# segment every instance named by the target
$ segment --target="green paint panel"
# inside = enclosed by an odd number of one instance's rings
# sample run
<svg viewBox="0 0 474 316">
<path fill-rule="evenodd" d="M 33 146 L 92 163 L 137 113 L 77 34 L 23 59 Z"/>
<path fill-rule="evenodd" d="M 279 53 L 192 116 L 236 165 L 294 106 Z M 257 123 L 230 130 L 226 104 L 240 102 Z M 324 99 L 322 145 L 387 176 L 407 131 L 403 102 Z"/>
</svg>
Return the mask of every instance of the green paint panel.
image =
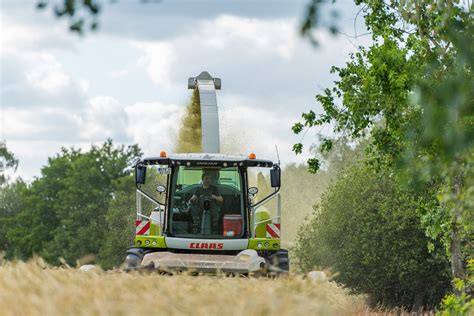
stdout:
<svg viewBox="0 0 474 316">
<path fill-rule="evenodd" d="M 167 248 L 164 236 L 135 236 L 135 246 L 137 246 L 147 248 Z"/>
<path fill-rule="evenodd" d="M 151 225 L 150 223 L 150 235 L 153 236 L 159 236 L 160 234 L 160 226 L 152 223 Z"/>
<path fill-rule="evenodd" d="M 256 225 L 255 232 L 255 236 L 258 238 L 265 238 L 266 236 L 266 227 L 267 223 L 272 223 L 270 222 L 263 222 L 265 223 L 258 224 Z M 255 223 L 257 223 L 266 220 L 270 218 L 270 216 L 268 212 L 262 209 L 260 209 L 255 212 Z"/>
<path fill-rule="evenodd" d="M 248 249 L 261 250 L 279 250 L 280 248 L 280 240 L 273 239 L 269 238 L 251 238 L 253 239 L 249 239 Z M 259 244 L 261 245 L 259 248 Z"/>
</svg>

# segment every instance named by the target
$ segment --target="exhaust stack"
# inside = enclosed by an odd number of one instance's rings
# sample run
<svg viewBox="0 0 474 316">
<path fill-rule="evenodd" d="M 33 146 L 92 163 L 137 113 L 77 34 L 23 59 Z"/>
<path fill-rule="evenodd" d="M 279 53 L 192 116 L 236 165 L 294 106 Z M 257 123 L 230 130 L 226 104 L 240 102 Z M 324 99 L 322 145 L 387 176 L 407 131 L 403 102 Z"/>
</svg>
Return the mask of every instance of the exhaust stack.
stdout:
<svg viewBox="0 0 474 316">
<path fill-rule="evenodd" d="M 220 153 L 219 119 L 218 114 L 216 91 L 221 89 L 221 78 L 213 78 L 208 72 L 204 71 L 196 77 L 192 77 L 188 79 L 188 89 L 198 89 L 200 101 L 202 134 L 202 148 L 204 153 Z"/>
</svg>

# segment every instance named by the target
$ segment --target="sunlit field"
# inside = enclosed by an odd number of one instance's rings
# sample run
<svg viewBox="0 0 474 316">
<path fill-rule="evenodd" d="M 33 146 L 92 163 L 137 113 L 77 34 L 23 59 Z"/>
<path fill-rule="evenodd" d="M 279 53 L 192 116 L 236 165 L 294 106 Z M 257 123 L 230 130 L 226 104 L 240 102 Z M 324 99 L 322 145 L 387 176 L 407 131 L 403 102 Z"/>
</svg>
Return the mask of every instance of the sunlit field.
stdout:
<svg viewBox="0 0 474 316">
<path fill-rule="evenodd" d="M 5 263 L 0 267 L 0 310 L 2 315 L 32 315 L 36 314 L 49 315 L 126 315 L 131 314 L 152 315 L 348 315 L 364 313 L 364 303 L 361 297 L 351 296 L 331 282 L 314 281 L 306 279 L 301 276 L 292 276 L 278 279 L 207 276 L 169 276 L 152 273 L 144 274 L 115 271 L 106 272 L 98 270 L 86 272 L 71 268 L 48 268 L 39 260 L 27 262 Z"/>
</svg>

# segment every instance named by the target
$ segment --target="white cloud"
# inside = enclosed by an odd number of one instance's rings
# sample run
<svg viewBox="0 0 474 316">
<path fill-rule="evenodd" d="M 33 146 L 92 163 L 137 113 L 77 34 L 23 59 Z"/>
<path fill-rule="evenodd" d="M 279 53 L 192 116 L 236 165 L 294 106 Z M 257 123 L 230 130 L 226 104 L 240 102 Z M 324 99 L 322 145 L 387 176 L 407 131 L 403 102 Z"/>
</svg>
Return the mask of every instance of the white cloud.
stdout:
<svg viewBox="0 0 474 316">
<path fill-rule="evenodd" d="M 192 32 L 183 33 L 167 41 L 151 42 L 134 42 L 134 46 L 142 50 L 142 56 L 137 65 L 144 68 L 152 81 L 169 94 L 180 93 L 184 90 L 187 77 L 199 74 L 201 70 L 208 70 L 217 69 L 221 72 L 240 72 L 239 79 L 245 76 L 245 70 L 251 69 L 255 71 L 269 62 L 289 62 L 293 59 L 297 49 L 296 19 L 263 20 L 225 15 L 221 15 L 212 20 L 197 22 Z"/>
<path fill-rule="evenodd" d="M 7 107 L 23 108 L 44 106 L 51 107 L 66 108 L 64 107 L 78 108 L 86 99 L 86 94 L 88 87 L 88 81 L 80 78 L 74 78 L 66 72 L 63 66 L 58 60 L 55 55 L 48 51 L 11 51 L 7 50 L 0 53 L 1 60 L 0 75 L 1 86 L 0 91 L 0 95 L 2 106 Z"/>
<path fill-rule="evenodd" d="M 151 155 L 155 155 L 162 150 L 172 152 L 180 124 L 184 111 L 184 107 L 176 105 L 166 105 L 159 102 L 152 102 L 148 103 L 137 103 L 130 106 L 126 107 L 125 111 L 128 119 L 128 125 L 126 131 L 128 135 L 134 142 L 139 144 L 146 154 Z"/>
<path fill-rule="evenodd" d="M 44 140 L 67 141 L 77 138 L 77 132 L 80 128 L 80 116 L 76 113 L 64 109 L 50 108 L 44 108 L 31 110 L 8 108 L 3 110 L 3 114 L 5 118 L 3 131 L 7 140 L 20 140 L 24 141 L 29 140 Z"/>
<path fill-rule="evenodd" d="M 53 49 L 75 49 L 75 41 L 68 33 L 63 24 L 57 23 L 49 23 L 45 26 L 44 24 L 39 27 L 36 25 L 30 25 L 18 23 L 14 17 L 6 15 L 5 13 L 0 13 L 0 29 L 2 30 L 0 38 L 0 54 L 7 52 L 12 52 L 21 53 L 25 51 Z"/>
<path fill-rule="evenodd" d="M 99 96 L 89 99 L 82 117 L 80 131 L 80 135 L 81 139 L 92 141 L 101 141 L 107 138 L 111 138 L 120 142 L 125 142 L 128 140 L 125 131 L 128 124 L 124 106 L 118 102 L 115 98 L 108 96 Z"/>
<path fill-rule="evenodd" d="M 297 31 L 295 27 L 296 19 L 284 19 L 264 20 L 226 15 L 222 15 L 211 21 L 206 21 L 197 27 L 198 31 L 194 39 L 200 41 L 211 49 L 224 49 L 239 46 L 247 47 L 251 51 L 266 54 L 276 52 L 279 57 L 287 60 L 291 58 L 294 53 L 296 45 Z"/>
<path fill-rule="evenodd" d="M 67 106 L 76 107 L 84 101 L 88 83 L 85 79 L 75 78 L 66 73 L 63 66 L 59 61 L 56 52 L 74 49 L 75 43 L 60 24 L 53 23 L 39 27 L 25 24 L 20 24 L 13 17 L 0 13 L 0 29 L 2 30 L 0 38 L 0 49 L 1 65 L 0 69 L 1 91 L 0 97 L 3 107 L 29 107 L 33 106 L 62 107 Z"/>
<path fill-rule="evenodd" d="M 71 78 L 67 75 L 65 73 L 61 64 L 50 54 L 43 53 L 32 55 L 31 54 L 29 59 L 33 59 L 36 66 L 26 73 L 27 82 L 32 85 L 32 87 L 43 90 L 48 93 L 52 94 L 56 94 L 66 87 L 71 84 Z"/>
<path fill-rule="evenodd" d="M 259 19 L 226 15 L 220 15 L 211 20 L 198 21 L 193 26 L 192 31 L 184 32 L 165 41 L 151 42 L 135 42 L 134 46 L 140 50 L 142 55 L 139 66 L 144 68 L 150 78 L 157 86 L 163 101 L 173 103 L 179 100 L 186 88 L 186 78 L 197 75 L 203 70 L 207 70 L 214 76 L 222 78 L 223 86 L 222 94 L 238 94 L 255 99 L 270 107 L 301 112 L 314 105 L 314 95 L 331 84 L 334 77 L 328 73 L 332 65 L 340 65 L 347 59 L 348 53 L 354 50 L 353 44 L 343 37 L 334 37 L 322 30 L 315 31 L 321 44 L 318 48 L 312 46 L 298 35 L 298 20 L 285 18 Z"/>
<path fill-rule="evenodd" d="M 153 82 L 162 87 L 167 88 L 170 86 L 171 72 L 173 68 L 173 63 L 175 62 L 173 45 L 166 43 L 147 43 L 141 42 L 134 45 L 142 50 L 145 55 L 140 58 L 138 62 L 138 65 L 146 68 L 148 74 Z"/>
<path fill-rule="evenodd" d="M 111 77 L 116 79 L 124 77 L 128 75 L 129 74 L 129 70 L 127 69 L 117 69 L 119 70 L 112 71 L 110 74 Z"/>
</svg>

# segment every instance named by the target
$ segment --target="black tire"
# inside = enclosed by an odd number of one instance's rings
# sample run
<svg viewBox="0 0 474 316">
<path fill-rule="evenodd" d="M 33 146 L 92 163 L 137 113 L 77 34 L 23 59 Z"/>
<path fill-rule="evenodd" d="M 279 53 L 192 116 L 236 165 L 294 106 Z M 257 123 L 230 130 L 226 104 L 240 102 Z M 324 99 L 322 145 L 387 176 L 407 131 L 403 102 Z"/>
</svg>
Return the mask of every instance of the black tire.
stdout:
<svg viewBox="0 0 474 316">
<path fill-rule="evenodd" d="M 274 267 L 276 267 L 284 271 L 289 272 L 289 267 L 290 263 L 289 261 L 288 250 L 286 249 L 281 249 L 278 251 L 276 251 L 269 255 L 266 259 L 268 264 Z"/>
<path fill-rule="evenodd" d="M 132 248 L 134 247 L 127 249 L 127 255 L 125 261 L 125 269 L 131 269 L 138 267 L 141 263 L 143 259 L 144 254 L 144 250 L 141 248 Z"/>
</svg>

